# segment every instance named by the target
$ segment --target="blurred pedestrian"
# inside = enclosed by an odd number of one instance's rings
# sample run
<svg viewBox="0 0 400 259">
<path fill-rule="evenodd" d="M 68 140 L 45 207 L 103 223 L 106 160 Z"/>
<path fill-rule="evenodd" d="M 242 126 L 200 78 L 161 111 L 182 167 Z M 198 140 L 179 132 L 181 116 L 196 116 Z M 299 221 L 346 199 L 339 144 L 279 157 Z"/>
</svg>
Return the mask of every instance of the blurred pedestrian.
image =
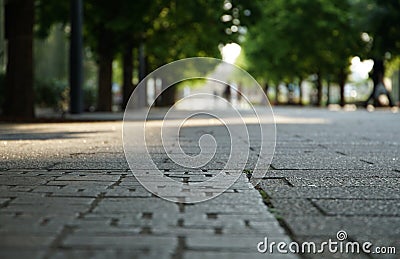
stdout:
<svg viewBox="0 0 400 259">
<path fill-rule="evenodd" d="M 368 98 L 365 103 L 365 106 L 368 106 L 369 102 L 373 99 L 373 104 L 374 106 L 378 106 L 382 105 L 379 100 L 380 95 L 386 95 L 388 99 L 390 108 L 394 106 L 394 104 L 391 97 L 389 92 L 386 88 L 384 82 L 384 70 L 385 72 L 384 62 L 381 60 L 374 60 L 374 66 L 371 74 L 371 78 L 373 81 L 374 85 L 373 90 L 371 94 Z"/>
<path fill-rule="evenodd" d="M 228 101 L 230 102 L 231 100 L 231 88 L 230 84 L 225 84 L 225 88 L 223 93 L 223 97 Z"/>
</svg>

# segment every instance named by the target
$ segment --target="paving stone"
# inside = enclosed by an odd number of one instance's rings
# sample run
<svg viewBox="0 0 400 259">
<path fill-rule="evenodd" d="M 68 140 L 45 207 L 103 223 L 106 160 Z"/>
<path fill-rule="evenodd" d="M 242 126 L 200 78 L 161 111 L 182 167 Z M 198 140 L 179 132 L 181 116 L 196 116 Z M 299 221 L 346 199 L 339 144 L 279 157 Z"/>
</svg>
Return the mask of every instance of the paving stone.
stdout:
<svg viewBox="0 0 400 259">
<path fill-rule="evenodd" d="M 84 170 L 88 169 L 101 170 L 113 170 L 117 169 L 124 170 L 130 169 L 129 168 L 128 164 L 124 161 L 120 162 L 111 162 L 113 161 L 105 162 L 92 162 L 84 161 L 77 163 L 78 162 L 74 162 L 70 161 L 72 162 L 61 162 L 55 165 L 47 167 L 50 169 L 54 169 L 73 170 Z"/>
<path fill-rule="evenodd" d="M 95 235 L 71 235 L 67 237 L 63 243 L 63 246 L 67 247 L 86 248 L 108 247 L 113 248 L 121 248 L 128 247 L 132 249 L 144 249 L 151 250 L 153 249 L 158 250 L 160 249 L 169 251 L 172 255 L 174 249 L 177 244 L 177 238 L 146 235 L 140 235 L 135 236 L 127 234 L 128 235 L 101 235 L 96 233 Z"/>
<path fill-rule="evenodd" d="M 270 201 L 273 206 L 273 209 L 271 209 L 275 216 L 281 218 L 285 218 L 285 216 L 321 216 L 322 214 L 321 210 L 314 205 L 309 199 L 302 199 L 298 198 L 292 199 L 293 198 L 287 199 L 280 199 L 282 198 L 277 199 L 271 198 Z"/>
<path fill-rule="evenodd" d="M 48 181 L 53 179 L 52 177 L 42 176 L 37 176 L 33 177 L 25 176 L 19 177 L 17 176 L 15 177 L 11 175 L 0 175 L 0 181 L 1 185 L 5 185 L 20 186 L 27 185 L 32 186 L 44 184 Z"/>
<path fill-rule="evenodd" d="M 221 252 L 215 251 L 217 252 L 208 252 L 200 251 L 202 252 L 190 251 L 185 253 L 183 258 L 188 259 L 210 259 L 214 258 L 227 259 L 239 259 L 246 258 L 251 259 L 256 258 L 256 259 L 269 257 L 267 258 L 298 258 L 297 256 L 289 254 L 280 254 L 266 255 L 261 253 L 251 252 Z"/>
<path fill-rule="evenodd" d="M 391 216 L 391 217 L 400 215 L 400 207 L 398 206 L 400 203 L 400 199 L 390 200 L 378 200 L 356 199 L 316 199 L 312 199 L 313 203 L 321 209 L 325 214 L 335 216 L 335 215 L 348 216 Z"/>
<path fill-rule="evenodd" d="M 0 244 L 1 250 L 9 248 L 20 249 L 29 249 L 36 248 L 34 249 L 43 248 L 41 249 L 48 247 L 51 243 L 54 237 L 49 235 L 45 236 L 40 236 L 23 233 L 24 234 L 8 234 L 5 236 L 0 237 Z"/>
<path fill-rule="evenodd" d="M 253 237 L 231 236 L 225 236 L 221 236 L 207 237 L 190 237 L 186 238 L 186 244 L 189 249 L 204 249 L 204 250 L 208 249 L 216 251 L 242 251 L 252 252 L 252 250 L 257 253 L 257 244 L 263 241 L 265 236 Z M 277 236 L 269 235 L 268 237 L 272 238 L 278 242 L 285 242 L 290 243 L 290 239 L 284 238 Z"/>
<path fill-rule="evenodd" d="M 46 253 L 44 249 L 40 249 L 40 247 L 31 248 L 27 247 L 23 246 L 25 247 L 18 247 L 20 248 L 12 247 L 7 248 L 3 246 L 0 250 L 0 257 L 5 259 L 12 258 L 29 258 L 36 259 L 43 258 L 45 254 Z"/>
<path fill-rule="evenodd" d="M 295 188 L 291 187 L 278 187 L 266 188 L 265 191 L 273 198 L 323 198 L 346 199 L 385 199 L 389 197 L 392 199 L 400 199 L 400 192 L 399 187 L 387 187 L 381 186 L 377 187 L 371 186 L 373 187 L 320 187 L 309 186 L 305 187 L 299 187 Z"/>
<path fill-rule="evenodd" d="M 272 162 L 272 167 L 276 169 L 299 169 L 297 170 L 306 169 L 330 169 L 328 170 L 337 169 L 369 169 L 372 165 L 365 162 L 359 160 L 359 159 L 341 155 L 327 154 L 322 154 L 322 157 L 308 154 L 306 154 L 299 156 L 287 156 L 289 155 L 281 156 L 275 156 Z"/>
<path fill-rule="evenodd" d="M 258 186 L 265 190 L 267 203 L 275 208 L 267 208 L 258 191 L 253 188 L 244 174 L 225 193 L 209 201 L 193 204 L 176 204 L 157 198 L 138 183 L 125 160 L 122 147 L 120 122 L 86 123 L 0 125 L 0 136 L 7 141 L 7 148 L 2 154 L 9 159 L 0 165 L 0 215 L 0 258 L 38 257 L 55 258 L 91 257 L 96 258 L 265 258 L 271 255 L 257 253 L 256 245 L 266 237 L 288 242 L 292 240 L 321 240 L 335 237 L 338 230 L 346 230 L 352 240 L 370 239 L 378 244 L 399 244 L 399 215 L 398 210 L 400 169 L 398 159 L 400 152 L 397 130 L 400 125 L 398 115 L 387 112 L 369 113 L 359 111 L 351 113 L 312 109 L 277 108 L 277 145 L 272 167 Z M 167 158 L 159 138 L 151 139 L 148 148 L 157 166 L 168 177 L 194 182 L 207 180 L 223 169 L 227 160 L 231 142 L 223 138 L 227 135 L 224 129 L 216 127 L 190 127 L 182 131 L 181 147 L 190 155 L 199 154 L 198 139 L 203 133 L 212 133 L 220 139 L 215 159 L 199 170 L 188 170 Z M 235 162 L 230 169 L 252 169 L 258 161 L 263 170 L 271 166 L 267 155 L 259 159 L 260 135 L 256 126 L 248 126 L 250 132 L 250 157 L 244 162 Z M 136 148 L 134 154 L 140 159 L 144 158 L 145 150 Z M 295 255 L 274 254 L 272 258 L 295 258 Z M 134 169 L 136 173 L 148 169 L 139 162 Z M 167 145 L 174 144 L 176 139 L 166 139 Z M 248 148 L 247 140 L 241 139 L 244 148 Z M 300 255 L 306 258 L 318 258 L 311 255 Z M 240 154 L 247 154 L 248 150 L 242 149 Z M 166 150 L 174 152 L 169 146 Z"/>
<path fill-rule="evenodd" d="M 110 258 L 129 259 L 133 258 L 144 259 L 159 259 L 157 258 L 164 259 L 171 258 L 169 251 L 158 249 L 159 250 L 154 249 L 150 250 L 146 249 L 141 250 L 137 249 L 86 249 L 76 249 L 70 250 L 58 251 L 49 258 L 61 259 L 66 258 L 103 258 L 107 259 Z"/>
<path fill-rule="evenodd" d="M 397 188 L 400 184 L 400 177 L 396 177 L 392 175 L 392 177 L 377 176 L 375 177 L 332 177 L 328 176 L 324 177 L 302 178 L 298 177 L 290 177 L 286 178 L 289 183 L 294 186 L 307 186 L 330 187 L 339 187 L 337 186 L 346 187 L 369 187 L 367 186 L 375 187 L 384 186 L 382 187 Z"/>
<path fill-rule="evenodd" d="M 288 217 L 284 220 L 293 233 L 297 236 L 327 236 L 334 237 L 339 230 L 345 230 L 350 237 L 372 237 L 376 238 L 380 237 L 385 238 L 397 238 L 400 233 L 399 229 L 392 226 L 398 226 L 400 219 L 396 217 L 379 217 L 357 216 L 352 216 L 351 218 L 343 216 L 333 217 L 327 217 L 323 216 L 315 217 L 307 217 L 297 216 L 295 217 Z"/>
</svg>

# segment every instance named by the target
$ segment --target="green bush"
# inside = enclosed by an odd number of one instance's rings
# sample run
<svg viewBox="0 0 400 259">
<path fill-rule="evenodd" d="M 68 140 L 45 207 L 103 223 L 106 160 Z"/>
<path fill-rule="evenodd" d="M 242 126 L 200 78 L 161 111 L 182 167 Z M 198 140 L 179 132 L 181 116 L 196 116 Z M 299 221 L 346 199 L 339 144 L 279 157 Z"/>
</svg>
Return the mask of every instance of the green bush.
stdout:
<svg viewBox="0 0 400 259">
<path fill-rule="evenodd" d="M 62 81 L 53 79 L 51 80 L 36 80 L 34 85 L 35 93 L 35 104 L 40 107 L 52 108 L 58 110 L 65 110 L 65 103 L 68 103 L 68 92 L 69 90 L 65 81 Z"/>
<path fill-rule="evenodd" d="M 59 80 L 53 79 L 51 80 L 35 80 L 34 87 L 35 101 L 35 105 L 42 108 L 52 108 L 55 110 L 65 112 L 68 110 L 69 104 L 69 88 L 68 83 L 64 80 Z M 97 97 L 97 87 L 93 84 L 85 84 L 83 88 L 83 93 L 84 109 L 87 111 L 92 111 L 96 105 Z M 5 74 L 0 73 L 0 111 L 3 106 L 5 99 Z"/>
</svg>

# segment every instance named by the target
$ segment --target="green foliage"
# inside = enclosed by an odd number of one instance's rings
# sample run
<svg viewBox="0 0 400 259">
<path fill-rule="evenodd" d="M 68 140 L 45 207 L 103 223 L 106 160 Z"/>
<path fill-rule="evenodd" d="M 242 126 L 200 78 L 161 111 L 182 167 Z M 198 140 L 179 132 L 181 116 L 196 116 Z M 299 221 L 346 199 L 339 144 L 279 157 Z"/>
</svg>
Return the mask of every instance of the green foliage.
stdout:
<svg viewBox="0 0 400 259">
<path fill-rule="evenodd" d="M 67 111 L 68 107 L 69 99 L 69 87 L 67 82 L 65 81 L 53 79 L 46 80 L 35 80 L 35 102 L 38 107 L 47 108 L 51 108 L 58 111 Z M 83 95 L 85 107 L 84 106 L 85 110 L 91 110 L 95 106 L 97 98 L 97 94 L 96 87 L 92 84 L 85 84 L 83 88 Z M 0 81 L 0 95 L 1 93 L 1 83 Z M 1 82 L 1 76 L 0 79 Z"/>
<path fill-rule="evenodd" d="M 389 55 L 389 58 L 400 55 L 400 26 L 399 28 L 400 20 L 400 0 L 355 0 L 358 8 L 364 11 L 364 15 L 360 17 L 359 22 L 361 32 L 365 32 L 368 36 L 363 38 L 367 45 L 365 57 L 372 58 L 381 58 Z"/>
<path fill-rule="evenodd" d="M 196 0 L 192 1 L 166 1 L 166 4 L 154 20 L 153 24 L 146 32 L 146 41 L 148 53 L 149 69 L 152 70 L 164 64 L 179 59 L 196 56 L 203 56 L 220 57 L 220 53 L 218 47 L 218 43 L 225 43 L 230 41 L 231 37 L 225 33 L 226 26 L 220 19 L 224 12 L 221 2 L 212 2 L 204 0 Z"/>
<path fill-rule="evenodd" d="M 347 66 L 348 58 L 360 47 L 359 38 L 355 31 L 351 6 L 349 1 L 330 1 L 318 0 L 314 1 L 302 0 L 277 0 L 273 1 L 259 1 L 259 8 L 263 11 L 261 19 L 250 29 L 244 46 L 250 65 L 250 70 L 258 76 L 266 78 L 277 83 L 281 81 L 289 82 L 298 77 L 303 78 L 312 73 L 336 74 L 339 68 Z"/>
<path fill-rule="evenodd" d="M 65 26 L 69 21 L 69 5 L 70 1 L 45 0 L 35 0 L 35 34 L 40 38 L 45 38 L 49 35 L 53 25 L 59 23 L 63 24 Z"/>
</svg>

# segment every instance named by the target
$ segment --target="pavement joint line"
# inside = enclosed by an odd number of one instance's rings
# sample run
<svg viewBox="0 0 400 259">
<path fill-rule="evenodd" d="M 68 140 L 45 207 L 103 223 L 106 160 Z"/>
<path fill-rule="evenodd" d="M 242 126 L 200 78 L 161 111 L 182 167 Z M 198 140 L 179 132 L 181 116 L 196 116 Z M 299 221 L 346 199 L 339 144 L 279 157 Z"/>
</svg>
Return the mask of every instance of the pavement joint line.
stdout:
<svg viewBox="0 0 400 259">
<path fill-rule="evenodd" d="M 15 198 L 16 200 L 16 197 L 14 196 L 10 197 L 9 196 L 8 200 L 0 204 L 0 209 L 3 208 L 7 207 Z"/>
<path fill-rule="evenodd" d="M 368 164 L 373 165 L 374 163 L 366 160 L 364 159 L 360 159 L 360 161 Z"/>
<path fill-rule="evenodd" d="M 85 217 L 88 214 L 92 213 L 93 211 L 105 197 L 106 193 L 107 192 L 101 192 L 92 202 L 89 206 L 89 208 L 84 212 L 78 214 L 78 218 L 81 219 Z"/>
<path fill-rule="evenodd" d="M 185 205 L 187 204 L 183 203 L 178 203 L 179 213 L 185 213 Z"/>
<path fill-rule="evenodd" d="M 184 251 L 187 251 L 186 239 L 185 236 L 178 236 L 177 239 L 177 243 L 173 253 L 171 256 L 171 259 L 182 259 L 184 255 Z"/>
<path fill-rule="evenodd" d="M 124 178 L 126 178 L 126 174 L 121 174 L 118 180 L 110 185 L 110 186 L 107 187 L 107 189 L 114 189 L 114 187 L 119 186 Z"/>
<path fill-rule="evenodd" d="M 66 238 L 66 237 L 70 235 L 74 232 L 77 227 L 77 226 L 68 225 L 64 225 L 61 231 L 60 232 L 54 239 L 51 243 L 44 256 L 43 257 L 44 259 L 48 259 L 51 258 L 58 249 L 64 249 L 63 242 Z"/>
<path fill-rule="evenodd" d="M 316 204 L 314 199 L 310 198 L 306 198 L 306 200 L 308 200 L 313 207 L 317 209 L 317 211 L 319 211 L 322 215 L 327 216 L 329 216 L 328 213 L 325 212 L 321 207 Z"/>
</svg>

